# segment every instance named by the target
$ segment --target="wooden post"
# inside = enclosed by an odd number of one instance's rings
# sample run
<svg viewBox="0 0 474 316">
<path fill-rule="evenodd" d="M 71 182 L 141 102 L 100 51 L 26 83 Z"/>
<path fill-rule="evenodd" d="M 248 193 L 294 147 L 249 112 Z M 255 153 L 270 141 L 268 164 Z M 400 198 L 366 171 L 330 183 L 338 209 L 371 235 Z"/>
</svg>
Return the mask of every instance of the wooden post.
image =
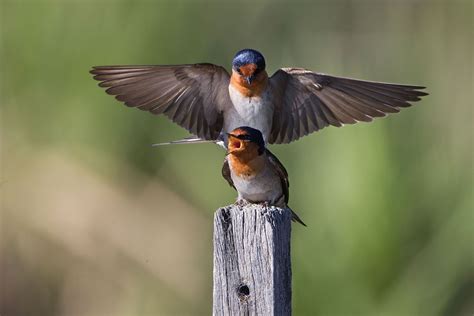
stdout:
<svg viewBox="0 0 474 316">
<path fill-rule="evenodd" d="M 218 209 L 215 214 L 214 223 L 213 315 L 291 315 L 291 269 L 290 252 L 291 218 L 290 210 L 256 204 L 248 204 L 244 206 L 232 205 Z"/>
</svg>

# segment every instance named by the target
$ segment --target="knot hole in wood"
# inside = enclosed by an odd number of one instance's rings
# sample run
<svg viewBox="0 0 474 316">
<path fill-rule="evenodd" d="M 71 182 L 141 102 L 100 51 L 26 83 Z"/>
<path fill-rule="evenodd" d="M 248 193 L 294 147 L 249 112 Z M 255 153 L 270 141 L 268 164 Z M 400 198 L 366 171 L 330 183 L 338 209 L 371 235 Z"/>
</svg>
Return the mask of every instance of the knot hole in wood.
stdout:
<svg viewBox="0 0 474 316">
<path fill-rule="evenodd" d="M 237 289 L 237 293 L 239 298 L 241 301 L 245 301 L 249 298 L 250 294 L 250 290 L 248 286 L 245 284 L 240 284 Z"/>
</svg>

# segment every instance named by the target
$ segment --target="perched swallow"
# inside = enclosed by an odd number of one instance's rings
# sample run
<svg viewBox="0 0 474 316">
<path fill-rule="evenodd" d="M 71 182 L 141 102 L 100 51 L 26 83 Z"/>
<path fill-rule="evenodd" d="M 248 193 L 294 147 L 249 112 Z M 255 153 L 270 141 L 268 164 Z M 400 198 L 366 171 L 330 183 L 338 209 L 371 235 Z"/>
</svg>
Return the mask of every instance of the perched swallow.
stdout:
<svg viewBox="0 0 474 316">
<path fill-rule="evenodd" d="M 265 142 L 272 143 L 288 143 L 308 134 L 330 125 L 339 127 L 345 124 L 353 124 L 359 121 L 369 122 L 374 118 L 397 112 L 402 108 L 408 107 L 427 93 L 419 91 L 425 87 L 365 81 L 332 76 L 300 68 L 281 68 L 270 77 L 267 76 L 265 60 L 261 53 L 252 49 L 245 49 L 238 52 L 233 59 L 231 76 L 223 67 L 208 63 L 160 66 L 94 66 L 91 72 L 96 80 L 101 81 L 99 86 L 107 88 L 106 92 L 130 107 L 134 107 L 156 114 L 163 114 L 202 140 L 214 140 L 240 126 L 248 126 L 262 131 Z M 193 140 L 187 139 L 183 143 L 189 143 Z"/>
<path fill-rule="evenodd" d="M 279 160 L 269 150 L 265 148 L 265 143 L 261 132 L 250 127 L 240 127 L 231 131 L 228 135 L 227 154 L 223 165 L 222 172 L 223 176 L 233 188 L 237 190 L 238 194 L 237 202 L 264 203 L 284 208 L 288 208 L 289 192 L 289 185 L 288 174 L 286 170 Z M 292 220 L 296 221 L 306 226 L 296 213 L 290 209 L 292 213 Z"/>
</svg>

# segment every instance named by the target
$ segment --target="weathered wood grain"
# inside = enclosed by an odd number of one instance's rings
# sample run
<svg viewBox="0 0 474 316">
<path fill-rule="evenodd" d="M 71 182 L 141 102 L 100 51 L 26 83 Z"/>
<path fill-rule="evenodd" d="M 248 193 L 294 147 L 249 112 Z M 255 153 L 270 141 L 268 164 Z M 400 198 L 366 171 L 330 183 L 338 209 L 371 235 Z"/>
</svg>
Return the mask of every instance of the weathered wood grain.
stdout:
<svg viewBox="0 0 474 316">
<path fill-rule="evenodd" d="M 244 206 L 232 205 L 218 209 L 215 214 L 214 221 L 214 264 L 213 315 L 291 315 L 291 269 L 290 252 L 291 218 L 290 210 L 256 204 L 249 204 Z"/>
</svg>

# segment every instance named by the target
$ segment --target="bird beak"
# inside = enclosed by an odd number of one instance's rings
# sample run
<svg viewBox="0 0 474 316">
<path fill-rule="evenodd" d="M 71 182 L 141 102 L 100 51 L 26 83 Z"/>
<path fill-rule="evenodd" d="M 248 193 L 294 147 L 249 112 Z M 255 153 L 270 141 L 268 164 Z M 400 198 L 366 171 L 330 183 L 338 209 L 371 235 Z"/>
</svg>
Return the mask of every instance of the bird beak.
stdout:
<svg viewBox="0 0 474 316">
<path fill-rule="evenodd" d="M 226 156 L 232 153 L 241 148 L 242 144 L 242 141 L 236 136 L 230 133 L 226 133 L 228 137 L 227 151 Z M 231 146 L 231 143 L 233 143 L 234 150 L 230 149 L 229 146 Z M 233 137 L 235 140 L 232 141 Z M 238 141 L 238 145 L 237 143 Z"/>
<path fill-rule="evenodd" d="M 254 76 L 249 76 L 245 78 L 248 84 L 251 85 L 254 79 Z"/>
</svg>

